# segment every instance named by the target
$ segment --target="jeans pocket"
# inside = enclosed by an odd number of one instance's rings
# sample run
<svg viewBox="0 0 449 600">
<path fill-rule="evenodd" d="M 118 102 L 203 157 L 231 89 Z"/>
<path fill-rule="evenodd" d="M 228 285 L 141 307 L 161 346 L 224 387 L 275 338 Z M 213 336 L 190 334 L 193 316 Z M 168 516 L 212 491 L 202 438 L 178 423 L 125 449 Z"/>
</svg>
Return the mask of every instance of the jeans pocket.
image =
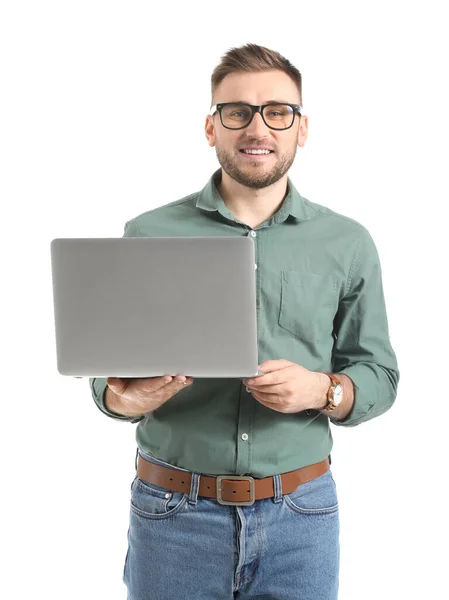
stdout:
<svg viewBox="0 0 449 600">
<path fill-rule="evenodd" d="M 338 501 L 336 485 L 332 475 L 331 468 L 326 473 L 308 482 L 299 485 L 294 491 L 289 494 L 284 494 L 283 497 L 287 506 L 294 511 L 306 515 L 327 515 L 332 514 L 338 511 Z"/>
<path fill-rule="evenodd" d="M 136 476 L 131 486 L 131 511 L 138 516 L 149 519 L 163 519 L 177 514 L 186 504 L 188 497 L 187 493 L 175 491 L 162 487 L 146 481 Z"/>
</svg>

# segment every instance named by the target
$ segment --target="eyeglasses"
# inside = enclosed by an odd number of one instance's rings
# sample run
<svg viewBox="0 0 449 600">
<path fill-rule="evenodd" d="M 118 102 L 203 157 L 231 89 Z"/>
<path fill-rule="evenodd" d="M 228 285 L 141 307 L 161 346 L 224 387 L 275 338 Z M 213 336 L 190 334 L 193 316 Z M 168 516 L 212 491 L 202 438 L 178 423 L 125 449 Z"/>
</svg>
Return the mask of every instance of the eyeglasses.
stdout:
<svg viewBox="0 0 449 600">
<path fill-rule="evenodd" d="M 247 127 L 251 122 L 256 112 L 260 113 L 265 124 L 270 128 L 276 130 L 284 130 L 289 128 L 293 125 L 296 113 L 301 117 L 302 105 L 286 103 L 272 103 L 264 105 L 252 105 L 240 102 L 229 102 L 227 103 L 219 103 L 212 106 L 210 110 L 211 117 L 218 109 L 223 127 L 230 129 L 241 129 Z"/>
</svg>

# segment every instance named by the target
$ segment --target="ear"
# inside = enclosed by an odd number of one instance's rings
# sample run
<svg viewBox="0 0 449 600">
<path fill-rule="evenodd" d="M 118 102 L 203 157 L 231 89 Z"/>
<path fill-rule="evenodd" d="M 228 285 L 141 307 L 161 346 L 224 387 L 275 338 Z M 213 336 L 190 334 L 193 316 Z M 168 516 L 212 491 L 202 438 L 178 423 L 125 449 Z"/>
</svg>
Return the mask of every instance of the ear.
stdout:
<svg viewBox="0 0 449 600">
<path fill-rule="evenodd" d="M 211 115 L 207 115 L 206 117 L 205 128 L 205 135 L 207 139 L 209 144 L 211 147 L 215 146 L 215 126 L 213 121 L 213 117 Z"/>
<path fill-rule="evenodd" d="M 298 128 L 298 145 L 299 147 L 303 147 L 307 139 L 308 135 L 308 118 L 306 115 L 302 115 L 300 119 L 300 124 Z"/>
</svg>

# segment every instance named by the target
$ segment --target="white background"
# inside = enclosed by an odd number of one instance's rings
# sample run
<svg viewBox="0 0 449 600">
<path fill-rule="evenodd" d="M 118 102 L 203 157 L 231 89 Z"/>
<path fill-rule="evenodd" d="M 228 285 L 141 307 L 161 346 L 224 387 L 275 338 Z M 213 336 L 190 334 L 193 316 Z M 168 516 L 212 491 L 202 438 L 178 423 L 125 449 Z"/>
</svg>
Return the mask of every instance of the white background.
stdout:
<svg viewBox="0 0 449 600">
<path fill-rule="evenodd" d="M 135 425 L 107 418 L 94 404 L 87 379 L 66 378 L 57 373 L 49 244 L 54 237 L 122 237 L 124 223 L 140 213 L 200 190 L 219 164 L 203 133 L 210 102 L 210 74 L 228 49 L 251 42 L 274 48 L 291 60 L 303 75 L 303 105 L 309 120 L 309 137 L 289 173 L 301 195 L 360 221 L 371 232 L 380 254 L 392 345 L 397 353 L 401 376 L 396 404 L 385 415 L 353 428 L 332 427 L 334 443 L 332 468 L 339 494 L 341 527 L 340 600 L 441 599 L 447 592 L 447 460 L 446 456 L 447 374 L 447 247 L 448 155 L 447 32 L 440 2 L 269 2 L 167 3 L 99 1 L 3 2 L 0 14 L 1 101 L 2 330 L 1 519 L 2 571 L 0 595 L 11 600 L 26 598 L 125 600 L 126 590 L 121 578 L 126 551 L 130 484 L 134 475 Z"/>
</svg>

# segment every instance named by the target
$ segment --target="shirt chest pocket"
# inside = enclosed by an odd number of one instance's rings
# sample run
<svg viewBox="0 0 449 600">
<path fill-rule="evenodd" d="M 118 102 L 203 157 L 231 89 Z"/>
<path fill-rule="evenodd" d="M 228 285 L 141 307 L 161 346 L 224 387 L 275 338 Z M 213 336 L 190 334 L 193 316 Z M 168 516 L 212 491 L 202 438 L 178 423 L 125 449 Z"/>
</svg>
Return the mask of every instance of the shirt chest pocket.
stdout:
<svg viewBox="0 0 449 600">
<path fill-rule="evenodd" d="M 333 276 L 322 274 L 308 273 L 290 270 L 281 270 L 281 292 L 280 309 L 278 323 L 282 327 L 305 341 L 316 341 L 323 336 L 332 334 L 333 328 L 333 320 L 338 307 L 338 294 Z"/>
</svg>

